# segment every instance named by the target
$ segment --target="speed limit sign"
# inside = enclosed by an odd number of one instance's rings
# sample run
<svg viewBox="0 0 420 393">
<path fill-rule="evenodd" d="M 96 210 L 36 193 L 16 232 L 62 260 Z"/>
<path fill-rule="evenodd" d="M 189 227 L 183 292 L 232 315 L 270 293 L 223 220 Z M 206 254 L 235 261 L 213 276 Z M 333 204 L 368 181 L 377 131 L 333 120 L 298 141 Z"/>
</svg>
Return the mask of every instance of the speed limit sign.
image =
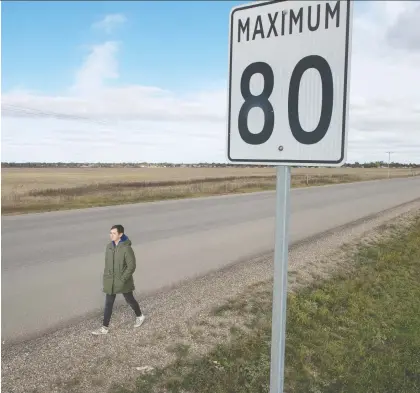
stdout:
<svg viewBox="0 0 420 393">
<path fill-rule="evenodd" d="M 349 82 L 352 1 L 281 1 L 257 2 L 237 7 L 231 11 L 230 22 L 228 112 L 228 137 L 227 148 L 228 158 L 230 162 L 299 166 L 342 166 L 346 161 Z"/>
<path fill-rule="evenodd" d="M 266 2 L 256 2 L 231 9 L 230 24 L 227 154 L 229 161 L 236 163 L 277 165 L 276 200 L 276 210 L 271 351 L 270 378 L 270 393 L 283 393 L 285 369 L 285 344 L 287 296 L 291 166 L 342 166 L 346 161 L 350 61 L 353 0 L 334 1 L 322 0 L 314 1 L 279 0 Z"/>
</svg>

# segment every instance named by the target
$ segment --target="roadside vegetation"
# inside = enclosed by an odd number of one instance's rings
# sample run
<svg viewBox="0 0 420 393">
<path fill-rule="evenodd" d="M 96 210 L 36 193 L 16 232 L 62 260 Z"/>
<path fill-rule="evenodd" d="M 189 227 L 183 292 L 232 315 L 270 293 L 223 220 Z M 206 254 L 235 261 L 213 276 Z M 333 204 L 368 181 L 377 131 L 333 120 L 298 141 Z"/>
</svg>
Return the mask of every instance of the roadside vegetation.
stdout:
<svg viewBox="0 0 420 393">
<path fill-rule="evenodd" d="M 268 168 L 245 169 L 193 168 L 117 169 L 32 169 L 6 168 L 2 174 L 2 214 L 18 214 L 73 209 L 185 198 L 271 190 L 275 190 L 275 170 Z M 294 169 L 292 173 L 292 187 L 303 187 L 387 178 L 387 170 L 377 169 L 328 168 L 324 169 L 313 168 L 304 170 Z M 392 169 L 391 177 L 401 177 L 412 176 L 417 173 L 409 169 Z"/>
<path fill-rule="evenodd" d="M 320 280 L 308 287 L 291 292 L 288 298 L 287 321 L 285 393 L 354 393 L 358 392 L 383 393 L 416 393 L 420 391 L 420 265 L 420 215 L 408 227 L 391 227 L 391 236 L 360 245 L 348 252 L 348 261 L 328 279 Z M 166 367 L 154 370 L 139 377 L 134 390 L 121 387 L 112 387 L 111 393 L 185 392 L 214 393 L 247 392 L 258 393 L 269 392 L 270 347 L 271 339 L 271 283 L 262 283 L 243 295 L 214 310 L 213 315 L 237 316 L 248 321 L 245 325 L 231 330 L 229 339 L 203 356 L 198 357 L 190 354 L 187 346 L 178 347 L 176 360 Z"/>
</svg>

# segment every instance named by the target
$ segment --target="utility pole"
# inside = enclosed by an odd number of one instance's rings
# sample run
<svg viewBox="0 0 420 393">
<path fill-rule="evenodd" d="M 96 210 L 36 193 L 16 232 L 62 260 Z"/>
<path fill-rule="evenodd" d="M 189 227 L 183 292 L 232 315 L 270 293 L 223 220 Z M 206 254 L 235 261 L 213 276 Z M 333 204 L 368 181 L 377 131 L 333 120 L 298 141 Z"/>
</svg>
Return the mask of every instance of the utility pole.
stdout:
<svg viewBox="0 0 420 393">
<path fill-rule="evenodd" d="M 388 160 L 388 180 L 390 177 L 390 167 L 391 153 L 394 153 L 390 151 L 388 152 L 387 152 L 389 157 Z"/>
</svg>

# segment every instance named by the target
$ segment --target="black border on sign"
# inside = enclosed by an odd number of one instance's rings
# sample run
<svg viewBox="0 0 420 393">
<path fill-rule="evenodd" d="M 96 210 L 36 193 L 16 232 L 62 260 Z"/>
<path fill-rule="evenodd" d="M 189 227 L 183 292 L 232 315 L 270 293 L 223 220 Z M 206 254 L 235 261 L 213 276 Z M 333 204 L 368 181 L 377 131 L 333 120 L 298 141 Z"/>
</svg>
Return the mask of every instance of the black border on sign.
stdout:
<svg viewBox="0 0 420 393">
<path fill-rule="evenodd" d="M 346 31 L 345 54 L 344 77 L 343 115 L 342 124 L 342 138 L 341 155 L 338 161 L 326 161 L 318 160 L 314 161 L 308 160 L 297 160 L 261 159 L 257 160 L 251 159 L 232 159 L 230 155 L 231 135 L 231 95 L 232 73 L 233 31 L 233 24 L 235 12 L 247 9 L 284 2 L 292 2 L 292 0 L 273 0 L 271 1 L 248 5 L 236 8 L 231 12 L 230 31 L 229 76 L 229 85 L 228 108 L 228 158 L 231 162 L 270 163 L 290 163 L 315 164 L 339 164 L 343 161 L 345 153 L 345 149 L 347 105 L 348 75 L 349 36 L 350 30 L 350 0 L 345 0 L 347 4 Z"/>
</svg>

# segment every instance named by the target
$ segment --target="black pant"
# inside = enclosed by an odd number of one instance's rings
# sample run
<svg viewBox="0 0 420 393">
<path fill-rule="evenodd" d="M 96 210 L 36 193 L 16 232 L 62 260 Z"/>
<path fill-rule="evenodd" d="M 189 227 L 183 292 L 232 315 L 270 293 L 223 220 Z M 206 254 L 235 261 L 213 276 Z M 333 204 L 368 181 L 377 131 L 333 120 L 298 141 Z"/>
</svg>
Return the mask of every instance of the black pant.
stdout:
<svg viewBox="0 0 420 393">
<path fill-rule="evenodd" d="M 105 306 L 103 324 L 103 326 L 108 327 L 111 317 L 114 303 L 116 296 L 115 294 L 110 295 L 106 293 Z M 128 293 L 124 293 L 123 295 L 127 303 L 128 303 L 135 313 L 138 318 L 142 315 L 139 304 L 136 300 L 133 295 L 133 291 Z"/>
</svg>

